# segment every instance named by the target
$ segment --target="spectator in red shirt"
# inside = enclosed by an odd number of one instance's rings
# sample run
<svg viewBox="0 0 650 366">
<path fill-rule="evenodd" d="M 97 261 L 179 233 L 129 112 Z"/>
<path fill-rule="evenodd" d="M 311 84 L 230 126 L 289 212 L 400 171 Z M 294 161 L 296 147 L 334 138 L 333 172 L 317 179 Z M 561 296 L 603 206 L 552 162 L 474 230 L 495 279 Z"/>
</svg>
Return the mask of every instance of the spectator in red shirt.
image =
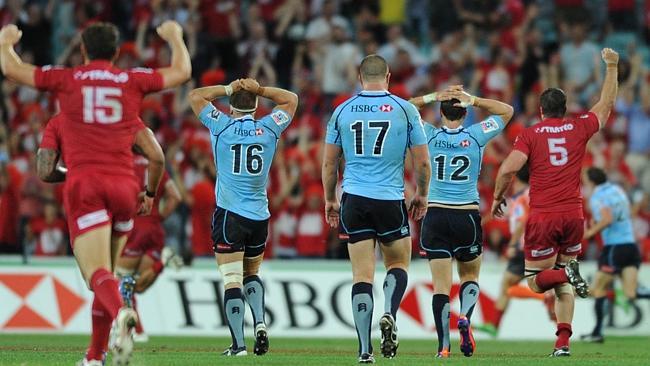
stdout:
<svg viewBox="0 0 650 366">
<path fill-rule="evenodd" d="M 324 257 L 327 251 L 327 240 L 329 233 L 329 228 L 324 218 L 323 211 L 324 207 L 322 185 L 315 183 L 307 188 L 305 192 L 305 204 L 299 216 L 296 235 L 296 248 L 299 257 Z"/>
<path fill-rule="evenodd" d="M 26 235 L 28 241 L 35 241 L 34 255 L 43 256 L 48 256 L 63 255 L 67 254 L 67 244 L 68 242 L 66 234 L 67 229 L 66 224 L 59 214 L 56 202 L 49 201 L 44 204 L 43 216 L 32 218 L 27 226 Z"/>
<path fill-rule="evenodd" d="M 216 207 L 216 199 L 214 191 L 215 184 L 213 179 L 209 178 L 205 172 L 207 171 L 206 164 L 211 164 L 209 158 L 205 157 L 199 163 L 198 169 L 201 174 L 201 178 L 191 189 L 187 198 L 187 203 L 191 210 L 191 224 L 192 228 L 191 243 L 193 254 L 197 256 L 212 256 L 214 253 L 212 245 L 211 234 L 212 215 Z"/>
<path fill-rule="evenodd" d="M 15 167 L 0 163 L 0 252 L 11 253 L 16 253 L 20 251 L 20 247 L 18 241 L 18 224 L 19 222 L 18 209 L 20 198 L 20 188 L 22 181 L 21 175 Z"/>
</svg>

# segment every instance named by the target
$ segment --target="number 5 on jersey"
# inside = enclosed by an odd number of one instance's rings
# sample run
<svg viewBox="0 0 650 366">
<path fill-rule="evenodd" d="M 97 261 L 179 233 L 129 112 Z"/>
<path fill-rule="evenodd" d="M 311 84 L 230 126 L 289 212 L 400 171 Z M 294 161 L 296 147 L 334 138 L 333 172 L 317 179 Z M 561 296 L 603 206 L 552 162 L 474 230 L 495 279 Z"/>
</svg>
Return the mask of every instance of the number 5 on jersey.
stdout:
<svg viewBox="0 0 650 366">
<path fill-rule="evenodd" d="M 549 138 L 548 141 L 549 153 L 550 163 L 554 166 L 561 166 L 565 165 L 568 161 L 568 153 L 567 149 L 562 145 L 566 145 L 566 138 Z"/>
</svg>

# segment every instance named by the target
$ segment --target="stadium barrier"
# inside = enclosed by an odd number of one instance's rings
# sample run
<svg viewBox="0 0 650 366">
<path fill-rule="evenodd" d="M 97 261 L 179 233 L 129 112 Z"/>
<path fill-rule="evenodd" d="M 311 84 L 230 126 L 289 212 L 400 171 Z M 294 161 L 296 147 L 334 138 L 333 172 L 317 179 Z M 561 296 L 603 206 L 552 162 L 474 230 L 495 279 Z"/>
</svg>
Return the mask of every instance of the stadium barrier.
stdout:
<svg viewBox="0 0 650 366">
<path fill-rule="evenodd" d="M 268 261 L 263 266 L 261 275 L 266 287 L 267 318 L 272 336 L 287 337 L 355 337 L 350 308 L 351 275 L 348 263 L 343 261 Z M 2 258 L 0 262 L 0 332 L 19 332 L 88 333 L 90 329 L 89 301 L 92 295 L 85 285 L 72 260 L 43 261 L 25 266 Z M 152 287 L 137 299 L 144 327 L 152 335 L 182 335 L 227 336 L 228 331 L 222 311 L 222 282 L 213 260 L 199 260 L 191 267 L 178 271 L 166 270 Z M 409 285 L 398 315 L 401 338 L 435 338 L 431 308 L 432 288 L 426 262 L 416 260 L 410 271 Z M 554 328 L 541 301 L 514 299 L 502 322 L 499 339 L 544 339 L 553 337 Z M 487 263 L 482 270 L 480 281 L 481 294 L 473 320 L 477 339 L 491 336 L 482 326 L 494 316 L 494 301 L 498 293 L 505 264 L 499 263 Z M 650 335 L 650 300 L 639 300 L 634 307 L 614 306 L 605 334 L 635 335 Z M 594 324 L 593 301 L 579 299 L 575 307 L 574 334 L 588 333 Z M 375 284 L 375 321 L 379 320 L 384 304 L 381 286 L 384 272 L 378 271 Z M 452 290 L 452 327 L 454 327 L 459 304 L 457 283 Z M 640 282 L 650 286 L 650 265 L 643 265 L 640 274 Z M 582 272 L 591 279 L 596 268 L 595 263 L 584 263 Z M 247 324 L 250 325 L 250 312 L 247 308 Z"/>
</svg>

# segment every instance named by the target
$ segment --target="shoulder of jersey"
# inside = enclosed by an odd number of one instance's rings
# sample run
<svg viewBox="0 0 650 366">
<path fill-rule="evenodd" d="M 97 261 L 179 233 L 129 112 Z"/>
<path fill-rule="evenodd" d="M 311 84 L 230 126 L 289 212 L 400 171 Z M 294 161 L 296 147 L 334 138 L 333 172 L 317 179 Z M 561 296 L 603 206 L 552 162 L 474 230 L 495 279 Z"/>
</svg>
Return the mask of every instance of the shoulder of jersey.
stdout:
<svg viewBox="0 0 650 366">
<path fill-rule="evenodd" d="M 129 72 L 138 73 L 152 74 L 155 71 L 151 68 L 141 67 L 136 67 L 128 70 Z"/>
</svg>

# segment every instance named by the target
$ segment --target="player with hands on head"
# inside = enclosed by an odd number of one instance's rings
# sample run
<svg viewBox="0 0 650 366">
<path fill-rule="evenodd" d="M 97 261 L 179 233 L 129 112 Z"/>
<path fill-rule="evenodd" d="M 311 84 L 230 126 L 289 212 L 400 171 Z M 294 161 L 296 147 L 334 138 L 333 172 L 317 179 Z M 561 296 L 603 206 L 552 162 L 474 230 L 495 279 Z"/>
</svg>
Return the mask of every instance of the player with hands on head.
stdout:
<svg viewBox="0 0 650 366">
<path fill-rule="evenodd" d="M 515 141 L 514 148 L 502 164 L 498 172 L 491 212 L 496 217 L 502 216 L 505 196 L 514 174 L 528 162 L 530 174 L 530 212 L 525 231 L 525 268 L 529 287 L 538 294 L 554 288 L 556 297 L 557 337 L 551 357 L 570 356 L 569 341 L 572 331 L 572 323 L 575 302 L 574 291 L 582 298 L 589 296 L 588 285 L 579 273 L 579 265 L 576 259 L 582 248 L 581 243 L 584 231 L 584 219 L 580 186 L 582 162 L 589 139 L 605 125 L 615 102 L 618 88 L 618 54 L 610 48 L 604 48 L 600 54 L 607 67 L 599 101 L 586 113 L 576 118 L 565 117 L 567 96 L 560 88 L 548 88 L 540 95 L 540 110 L 543 120 L 539 123 L 524 130 Z"/>
<path fill-rule="evenodd" d="M 479 195 L 477 186 L 484 149 L 489 141 L 503 131 L 513 114 L 513 108 L 508 104 L 471 95 L 464 91 L 461 85 L 454 85 L 441 92 L 437 92 L 414 98 L 409 101 L 419 108 L 431 102 L 440 102 L 442 125 L 439 129 L 430 123 L 424 123 L 433 173 L 429 188 L 428 208 L 422 224 L 420 246 L 428 258 L 434 286 L 432 307 L 438 338 L 438 358 L 447 358 L 450 353 L 449 323 L 450 303 L 449 296 L 452 284 L 452 259 L 456 259 L 458 272 L 461 282 L 459 319 L 457 324 L 461 337 L 460 351 L 467 357 L 472 356 L 476 348 L 471 326 L 471 318 L 474 307 L 479 297 L 479 287 L 478 280 L 481 262 L 482 246 L 481 218 L 479 212 Z M 489 114 L 489 118 L 464 128 L 467 110 L 469 106 L 483 109 Z"/>
<path fill-rule="evenodd" d="M 216 208 L 213 218 L 212 235 L 216 260 L 224 282 L 224 307 L 233 343 L 222 354 L 226 356 L 246 356 L 247 351 L 244 341 L 244 296 L 253 314 L 255 337 L 254 354 L 264 355 L 270 347 L 265 319 L 264 298 L 264 286 L 258 274 L 263 258 L 267 238 L 270 213 L 268 207 L 267 186 L 271 167 L 279 138 L 292 121 L 298 104 L 298 95 L 280 88 L 262 87 L 255 79 L 238 79 L 227 85 L 208 86 L 192 90 L 189 94 L 191 107 L 203 125 L 210 131 L 218 182 L 215 186 Z M 268 98 L 277 105 L 271 113 L 259 119 L 254 118 L 258 103 L 258 97 Z M 215 108 L 212 100 L 229 96 L 230 116 Z"/>
</svg>

